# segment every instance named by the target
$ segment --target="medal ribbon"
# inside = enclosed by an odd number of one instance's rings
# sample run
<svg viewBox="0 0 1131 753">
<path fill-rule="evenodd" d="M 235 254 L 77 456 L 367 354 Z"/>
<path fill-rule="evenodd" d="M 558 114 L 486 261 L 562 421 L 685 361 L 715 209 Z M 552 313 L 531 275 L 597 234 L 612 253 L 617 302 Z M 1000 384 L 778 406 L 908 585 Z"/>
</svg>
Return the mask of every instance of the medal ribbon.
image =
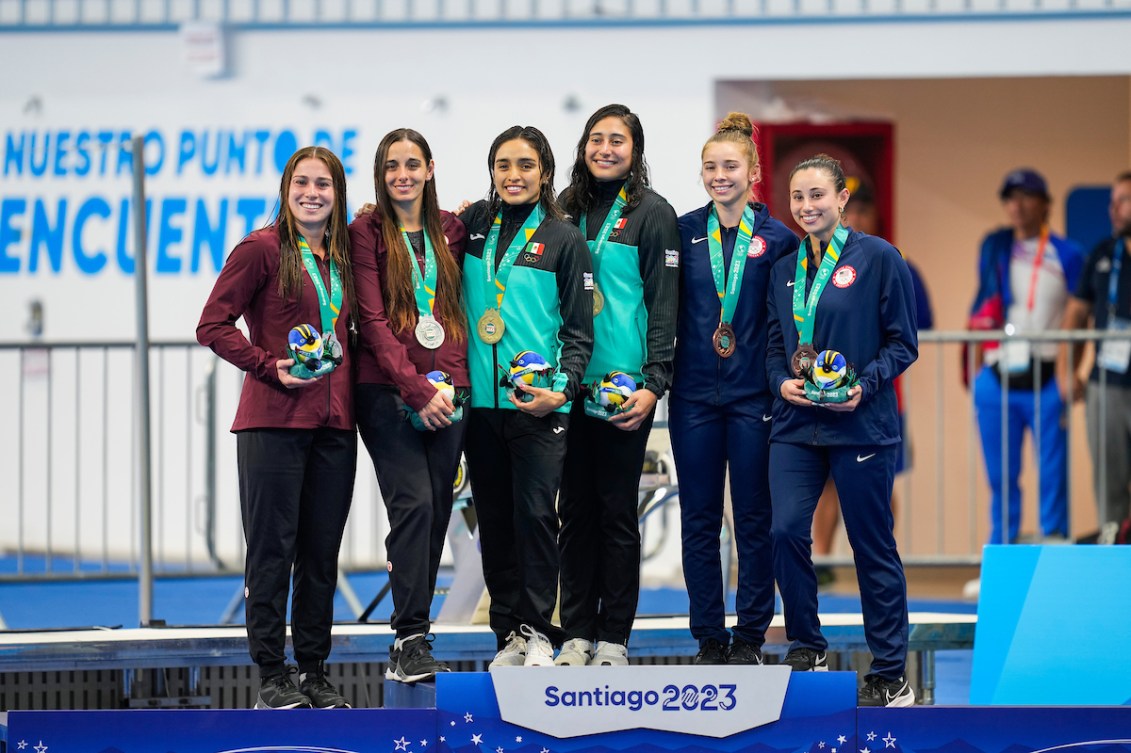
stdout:
<svg viewBox="0 0 1131 753">
<path fill-rule="evenodd" d="M 595 277 L 599 269 L 600 254 L 604 245 L 608 240 L 616 224 L 620 220 L 623 210 L 627 204 L 627 195 L 624 187 L 622 186 L 595 239 L 589 243 L 593 264 Z M 583 236 L 586 236 L 587 215 L 583 215 L 579 226 Z"/>
<path fill-rule="evenodd" d="M 495 216 L 485 244 L 483 258 L 485 271 L 485 300 L 490 301 L 493 297 L 496 302 L 495 309 L 501 309 L 508 279 L 519 251 L 526 246 L 542 221 L 545 213 L 540 205 L 536 205 L 524 224 L 518 231 L 508 247 L 503 258 L 499 263 L 497 271 L 494 264 L 501 228 L 501 214 Z"/>
<path fill-rule="evenodd" d="M 741 291 L 741 282 L 747 258 L 747 252 L 751 243 L 755 213 L 750 205 L 746 206 L 739 224 L 729 272 L 724 280 L 724 254 L 721 237 L 721 231 L 715 207 L 713 203 L 708 215 L 707 226 L 708 243 L 712 273 L 721 305 L 720 323 L 729 325 L 733 319 Z"/>
<path fill-rule="evenodd" d="M 838 262 L 844 244 L 848 236 L 848 230 L 842 225 L 838 225 L 829 244 L 826 249 L 807 299 L 805 294 L 808 268 L 807 238 L 803 238 L 799 244 L 793 295 L 793 314 L 799 337 L 799 343 L 812 345 L 815 325 L 815 313 L 820 297 Z"/>
<path fill-rule="evenodd" d="M 1031 313 L 1034 307 L 1038 276 L 1049 237 L 1049 229 L 1047 225 L 1042 227 L 1037 250 L 1034 260 L 1027 301 L 1027 310 Z"/>
<path fill-rule="evenodd" d="M 1108 302 L 1109 308 L 1109 327 L 1111 321 L 1115 319 L 1115 314 L 1117 302 L 1119 281 L 1123 256 L 1125 252 L 1125 242 L 1122 236 L 1117 241 L 1113 250 L 1113 254 L 1109 280 Z"/>
<path fill-rule="evenodd" d="M 330 290 L 328 295 L 324 284 L 314 255 L 307 241 L 299 236 L 299 248 L 303 264 L 317 293 L 320 310 L 322 333 L 334 332 L 337 320 L 339 316 L 343 299 L 343 289 L 340 274 L 333 259 L 329 258 Z"/>
<path fill-rule="evenodd" d="M 424 268 L 422 273 L 411 244 L 406 230 L 402 226 L 400 230 L 406 251 L 409 257 L 414 287 L 415 298 L 419 316 L 432 316 L 434 305 L 437 280 L 437 267 L 434 251 L 427 230 L 423 229 L 424 261 Z"/>
</svg>

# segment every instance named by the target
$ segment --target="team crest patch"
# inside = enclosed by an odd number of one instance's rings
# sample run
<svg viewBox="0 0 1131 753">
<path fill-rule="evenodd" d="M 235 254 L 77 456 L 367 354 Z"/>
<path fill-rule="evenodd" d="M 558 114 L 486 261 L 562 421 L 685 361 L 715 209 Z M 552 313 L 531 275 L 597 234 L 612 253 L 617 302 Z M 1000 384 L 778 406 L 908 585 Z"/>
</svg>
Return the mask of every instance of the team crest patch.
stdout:
<svg viewBox="0 0 1131 753">
<path fill-rule="evenodd" d="M 583 275 L 583 285 L 585 290 L 590 291 L 594 290 L 594 281 L 593 274 L 586 271 Z"/>
<path fill-rule="evenodd" d="M 834 285 L 839 288 L 846 288 L 852 285 L 855 281 L 857 277 L 857 271 L 851 266 L 843 266 L 836 269 L 833 275 L 832 280 Z"/>
<path fill-rule="evenodd" d="M 766 250 L 766 242 L 762 236 L 754 236 L 751 240 L 747 253 L 748 258 L 757 258 L 763 255 Z"/>
<path fill-rule="evenodd" d="M 671 268 L 679 268 L 679 250 L 675 249 L 666 249 L 664 253 L 665 255 L 665 266 Z"/>
</svg>

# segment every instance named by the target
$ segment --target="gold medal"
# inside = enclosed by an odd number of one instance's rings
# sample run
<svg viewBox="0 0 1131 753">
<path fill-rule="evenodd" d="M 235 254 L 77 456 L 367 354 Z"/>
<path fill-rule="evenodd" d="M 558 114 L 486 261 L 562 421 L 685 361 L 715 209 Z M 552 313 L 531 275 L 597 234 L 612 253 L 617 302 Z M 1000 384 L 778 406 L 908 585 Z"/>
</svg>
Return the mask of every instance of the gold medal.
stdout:
<svg viewBox="0 0 1131 753">
<path fill-rule="evenodd" d="M 713 345 L 716 352 L 721 358 L 729 358 L 734 354 L 736 347 L 736 338 L 735 333 L 730 324 L 720 322 L 712 338 Z"/>
<path fill-rule="evenodd" d="M 593 298 L 593 315 L 596 316 L 603 310 L 605 303 L 604 295 L 594 281 Z"/>
<path fill-rule="evenodd" d="M 816 361 L 818 354 L 810 344 L 800 344 L 794 353 L 791 358 L 791 365 L 794 375 L 798 377 L 804 378 L 805 374 L 809 371 Z"/>
<path fill-rule="evenodd" d="M 477 326 L 477 334 L 482 341 L 487 344 L 493 345 L 499 342 L 502 338 L 505 331 L 505 324 L 498 310 L 494 308 L 488 308 L 478 321 Z"/>
</svg>

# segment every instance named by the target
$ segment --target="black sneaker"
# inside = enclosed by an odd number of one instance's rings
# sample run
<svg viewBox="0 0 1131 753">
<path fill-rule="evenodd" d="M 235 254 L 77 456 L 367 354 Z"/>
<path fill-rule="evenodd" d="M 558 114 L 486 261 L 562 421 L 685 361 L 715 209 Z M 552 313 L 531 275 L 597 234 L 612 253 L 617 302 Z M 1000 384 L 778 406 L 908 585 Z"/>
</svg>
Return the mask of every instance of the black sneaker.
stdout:
<svg viewBox="0 0 1131 753">
<path fill-rule="evenodd" d="M 713 638 L 705 640 L 700 646 L 700 650 L 691 662 L 695 665 L 722 665 L 727 664 L 727 648 L 719 641 Z"/>
<path fill-rule="evenodd" d="M 256 709 L 284 709 L 311 708 L 311 700 L 294 685 L 291 675 L 297 673 L 297 667 L 286 667 L 283 671 L 262 677 L 260 688 L 255 706 Z"/>
<path fill-rule="evenodd" d="M 731 664 L 758 665 L 763 664 L 763 659 L 762 652 L 757 648 L 741 638 L 734 637 L 727 651 L 726 659 L 726 663 Z"/>
<path fill-rule="evenodd" d="M 431 653 L 431 643 L 425 634 L 410 637 L 402 644 L 400 649 L 390 648 L 390 661 L 385 674 L 386 679 L 408 683 L 413 683 L 432 678 L 438 673 L 451 671 L 447 665 L 435 659 Z"/>
<path fill-rule="evenodd" d="M 321 663 L 316 670 L 306 673 L 300 674 L 299 690 L 308 697 L 312 706 L 318 709 L 351 708 L 347 700 L 341 695 L 336 687 L 327 680 Z"/>
<path fill-rule="evenodd" d="M 788 652 L 782 663 L 791 667 L 792 671 L 827 671 L 828 669 L 826 653 L 807 648 L 795 648 Z"/>
<path fill-rule="evenodd" d="M 864 685 L 858 690 L 858 706 L 907 707 L 915 705 L 916 695 L 904 676 L 891 680 L 874 675 L 868 675 L 865 679 Z"/>
</svg>

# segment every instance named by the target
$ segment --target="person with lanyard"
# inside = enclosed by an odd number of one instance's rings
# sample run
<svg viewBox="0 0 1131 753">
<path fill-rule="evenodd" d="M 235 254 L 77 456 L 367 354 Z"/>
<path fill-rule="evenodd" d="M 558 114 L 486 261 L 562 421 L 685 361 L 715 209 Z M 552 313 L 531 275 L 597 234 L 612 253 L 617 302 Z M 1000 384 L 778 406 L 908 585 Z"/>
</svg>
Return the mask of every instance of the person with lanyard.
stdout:
<svg viewBox="0 0 1131 753">
<path fill-rule="evenodd" d="M 588 120 L 578 144 L 570 184 L 559 199 L 587 239 L 594 270 L 594 350 L 583 380 L 592 394 L 573 403 L 560 499 L 561 619 L 566 639 L 555 663 L 561 665 L 627 665 L 628 643 L 639 595 L 641 542 L 638 518 L 639 482 L 656 403 L 670 385 L 677 309 L 679 236 L 675 211 L 649 187 L 649 171 L 644 156 L 644 133 L 638 116 L 623 105 L 613 104 L 598 109 Z M 615 391 L 613 404 L 599 402 L 602 388 Z"/>
<path fill-rule="evenodd" d="M 1114 540 L 1122 523 L 1131 517 L 1131 352 L 1131 340 L 1114 338 L 1100 340 L 1086 391 L 1086 413 L 1089 443 L 1093 461 L 1095 495 L 1102 542 Z M 1124 171 L 1113 182 L 1109 207 L 1112 235 L 1098 244 L 1087 257 L 1078 285 L 1068 300 L 1064 326 L 1070 330 L 1092 326 L 1098 331 L 1121 333 L 1131 329 L 1131 260 L 1127 257 L 1131 246 L 1131 171 Z M 1073 399 L 1084 397 L 1084 382 L 1077 373 L 1073 375 Z M 1073 347 L 1073 363 L 1079 371 L 1085 343 L 1078 340 Z"/>
<path fill-rule="evenodd" d="M 386 550 L 394 609 L 391 625 L 396 634 L 385 678 L 409 683 L 425 680 L 450 669 L 432 656 L 429 638 L 431 603 L 453 503 L 454 487 L 466 427 L 452 394 L 466 394 L 469 387 L 467 364 L 467 319 L 462 307 L 460 270 L 467 231 L 457 217 L 439 209 L 431 149 L 422 134 L 403 127 L 387 133 L 378 146 L 374 163 L 376 210 L 362 214 L 349 225 L 360 335 L 357 362 L 357 427 L 375 467 L 389 522 Z"/>
<path fill-rule="evenodd" d="M 766 369 L 775 396 L 770 444 L 770 476 L 774 570 L 780 590 L 790 649 L 783 661 L 795 671 L 825 671 L 827 643 L 818 618 L 817 576 L 812 562 L 810 533 L 815 506 L 830 475 L 840 493 L 842 517 L 855 560 L 866 640 L 874 659 L 857 696 L 860 706 L 911 706 L 916 697 L 906 678 L 908 627 L 906 580 L 896 545 L 890 501 L 901 438 L 893 380 L 916 360 L 918 352 L 914 294 L 910 274 L 901 253 L 885 240 L 846 228 L 840 221 L 849 196 L 840 162 L 822 153 L 795 165 L 789 179 L 791 214 L 806 235 L 794 252 L 773 266 L 768 302 L 769 330 Z"/>
<path fill-rule="evenodd" d="M 245 579 L 246 621 L 250 653 L 260 672 L 261 684 L 255 708 L 334 708 L 350 706 L 325 676 L 325 662 L 330 652 L 338 555 L 351 500 L 356 468 L 356 452 L 349 338 L 353 289 L 347 222 L 345 174 L 340 159 L 323 147 L 304 147 L 289 158 L 282 176 L 276 221 L 244 238 L 229 255 L 203 310 L 196 332 L 198 341 L 246 373 L 232 429 L 236 437 L 241 509 L 246 542 Z M 291 629 L 299 686 L 290 679 L 296 668 L 285 665 L 286 608 L 293 568 Z M 288 355 L 288 343 L 306 359 L 299 363 Z M 248 336 L 235 326 L 242 316 Z"/>
<path fill-rule="evenodd" d="M 583 396 L 582 381 L 593 345 L 593 277 L 589 251 L 580 232 L 565 219 L 553 195 L 554 157 L 544 134 L 532 126 L 513 126 L 497 136 L 487 159 L 492 182 L 487 199 L 471 205 L 462 216 L 469 234 L 462 279 L 466 312 L 476 331 L 468 340 L 472 392 L 468 419 L 466 456 L 479 529 L 484 576 L 490 599 L 490 622 L 499 649 L 490 666 L 544 666 L 553 664 L 553 646 L 561 643 L 561 629 L 552 624 L 559 579 L 558 522 L 555 501 L 560 486 L 571 402 Z"/>
<path fill-rule="evenodd" d="M 766 294 L 772 263 L 794 250 L 798 238 L 751 196 L 761 174 L 749 116 L 731 112 L 702 147 L 701 178 L 711 202 L 678 218 L 682 252 L 674 374 L 669 401 L 669 427 L 679 484 L 683 571 L 690 602 L 690 629 L 699 646 L 695 664 L 761 664 L 765 633 L 774 615 L 775 599 L 771 557 L 768 458 L 771 395 L 765 378 Z M 724 509 L 724 485 L 729 471 L 734 536 L 738 551 L 737 622 L 731 634 L 727 629 L 720 546 Z"/>
<path fill-rule="evenodd" d="M 1062 541 L 1068 536 L 1066 404 L 1057 380 L 1059 344 L 1011 338 L 1002 343 L 988 341 L 972 360 L 985 363 L 973 381 L 974 403 L 991 495 L 989 544 L 1013 543 L 1019 538 L 1021 519 L 1021 494 L 1019 482 L 1024 427 L 1031 430 L 1038 461 L 1040 529 L 1044 537 Z M 1004 330 L 1012 336 L 1061 329 L 1070 291 L 1076 289 L 1085 259 L 1078 245 L 1049 231 L 1050 199 L 1045 178 L 1032 169 L 1017 169 L 1006 175 L 999 194 L 1011 226 L 991 232 L 982 243 L 979 264 L 979 285 L 968 324 L 971 330 Z M 1003 444 L 1003 411 L 1008 428 Z"/>
</svg>

